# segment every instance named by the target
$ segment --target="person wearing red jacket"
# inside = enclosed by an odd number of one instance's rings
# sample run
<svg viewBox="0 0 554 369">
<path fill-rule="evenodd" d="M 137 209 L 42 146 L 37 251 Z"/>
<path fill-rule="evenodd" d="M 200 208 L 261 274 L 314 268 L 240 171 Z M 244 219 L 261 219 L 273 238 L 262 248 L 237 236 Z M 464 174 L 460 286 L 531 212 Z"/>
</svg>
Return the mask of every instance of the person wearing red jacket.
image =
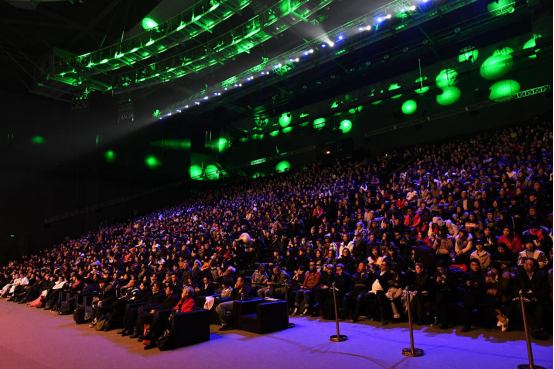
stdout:
<svg viewBox="0 0 554 369">
<path fill-rule="evenodd" d="M 404 221 L 405 226 L 409 227 L 410 228 L 416 228 L 416 229 L 421 226 L 421 219 L 420 214 L 416 213 L 415 215 L 413 209 L 408 209 L 407 215 L 405 216 Z"/>
<path fill-rule="evenodd" d="M 507 226 L 503 229 L 503 235 L 498 239 L 498 243 L 504 243 L 507 247 L 512 253 L 517 254 L 521 252 L 524 248 L 520 239 L 517 235 L 515 235 L 511 227 Z"/>
</svg>

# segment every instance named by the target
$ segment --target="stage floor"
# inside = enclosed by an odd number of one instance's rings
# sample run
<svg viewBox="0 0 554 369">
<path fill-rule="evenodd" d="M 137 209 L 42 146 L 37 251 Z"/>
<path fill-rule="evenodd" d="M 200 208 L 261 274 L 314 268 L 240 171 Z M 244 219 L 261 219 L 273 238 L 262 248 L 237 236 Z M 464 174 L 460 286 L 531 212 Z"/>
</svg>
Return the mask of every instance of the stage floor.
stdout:
<svg viewBox="0 0 554 369">
<path fill-rule="evenodd" d="M 208 368 L 248 368 L 261 367 L 265 369 L 330 368 L 476 368 L 499 369 L 516 368 L 518 364 L 527 363 L 527 352 L 523 332 L 518 331 L 502 333 L 498 330 L 477 329 L 467 333 L 459 332 L 460 327 L 446 331 L 440 331 L 428 326 L 416 327 L 414 333 L 416 346 L 426 351 L 424 357 L 414 358 L 403 357 L 401 349 L 409 346 L 409 333 L 406 324 L 381 326 L 376 322 L 341 323 L 341 334 L 348 334 L 348 342 L 329 342 L 329 336 L 335 333 L 335 323 L 317 318 L 290 318 L 297 327 L 283 331 L 265 335 L 258 335 L 236 330 L 219 333 L 217 326 L 212 326 L 211 341 L 173 351 L 161 352 L 156 349 L 145 351 L 142 345 L 135 340 L 117 335 L 115 330 L 108 332 L 97 332 L 86 325 L 76 325 L 70 316 L 56 316 L 52 313 L 0 300 L 0 369 L 10 369 L 75 368 L 83 369 L 134 368 L 173 368 L 177 367 Z M 535 341 L 532 345 L 536 364 L 549 368 L 553 367 L 552 339 L 545 341 Z"/>
</svg>

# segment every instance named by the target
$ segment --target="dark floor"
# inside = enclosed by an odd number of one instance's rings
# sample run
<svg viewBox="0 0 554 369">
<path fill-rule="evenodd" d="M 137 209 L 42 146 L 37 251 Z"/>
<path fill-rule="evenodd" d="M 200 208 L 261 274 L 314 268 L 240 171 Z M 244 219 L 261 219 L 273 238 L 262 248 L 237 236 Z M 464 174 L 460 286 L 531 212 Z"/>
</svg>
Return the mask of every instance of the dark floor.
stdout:
<svg viewBox="0 0 554 369">
<path fill-rule="evenodd" d="M 515 331 L 503 333 L 498 330 L 477 329 L 467 333 L 460 333 L 459 328 L 446 331 L 439 331 L 427 326 L 417 327 L 414 333 L 416 346 L 425 350 L 425 356 L 417 358 L 408 358 L 401 355 L 402 348 L 409 346 L 409 333 L 406 324 L 381 326 L 375 322 L 341 323 L 341 334 L 348 334 L 348 341 L 337 343 L 329 342 L 329 336 L 335 333 L 335 322 L 309 318 L 291 318 L 297 327 L 263 336 L 236 330 L 220 333 L 217 326 L 212 326 L 211 341 L 172 351 L 160 352 L 156 349 L 144 351 L 141 343 L 118 335 L 114 332 L 97 332 L 85 325 L 76 325 L 70 316 L 56 316 L 51 312 L 35 309 L 0 300 L 0 368 L 19 369 L 64 368 L 95 369 L 122 368 L 174 368 L 178 367 L 205 368 L 248 368 L 261 367 L 265 369 L 328 368 L 476 368 L 499 369 L 514 368 L 527 362 L 527 355 L 523 332 Z M 535 364 L 553 368 L 552 340 L 533 342 Z"/>
</svg>

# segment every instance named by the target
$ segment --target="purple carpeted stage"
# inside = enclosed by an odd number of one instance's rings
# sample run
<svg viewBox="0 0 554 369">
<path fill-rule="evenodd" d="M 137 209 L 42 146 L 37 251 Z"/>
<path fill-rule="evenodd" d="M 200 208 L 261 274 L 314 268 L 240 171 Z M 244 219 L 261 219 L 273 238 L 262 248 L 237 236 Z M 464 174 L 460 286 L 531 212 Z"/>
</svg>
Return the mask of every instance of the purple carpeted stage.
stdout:
<svg viewBox="0 0 554 369">
<path fill-rule="evenodd" d="M 410 346 L 407 325 L 388 325 L 384 328 L 373 322 L 341 323 L 341 334 L 348 335 L 349 341 L 338 343 L 329 342 L 329 336 L 335 333 L 335 322 L 309 318 L 290 318 L 297 326 L 288 330 L 262 336 L 236 330 L 220 333 L 217 326 L 212 326 L 211 341 L 173 351 L 161 352 L 156 349 L 144 351 L 141 343 L 118 335 L 114 332 L 97 332 L 86 325 L 76 325 L 70 316 L 56 316 L 51 312 L 35 309 L 1 300 L 0 305 L 0 369 L 77 368 L 81 369 L 94 368 L 100 369 L 117 368 L 162 368 L 191 367 L 196 369 L 221 367 L 230 368 L 320 368 L 468 368 L 507 369 L 528 362 L 523 332 L 517 331 L 503 333 L 498 330 L 477 329 L 468 333 L 459 333 L 459 327 L 443 332 L 430 327 L 417 327 L 414 333 L 416 346 L 425 350 L 425 356 L 418 358 L 408 358 L 401 355 L 402 348 Z M 535 363 L 548 368 L 553 368 L 552 340 L 533 343 Z"/>
</svg>

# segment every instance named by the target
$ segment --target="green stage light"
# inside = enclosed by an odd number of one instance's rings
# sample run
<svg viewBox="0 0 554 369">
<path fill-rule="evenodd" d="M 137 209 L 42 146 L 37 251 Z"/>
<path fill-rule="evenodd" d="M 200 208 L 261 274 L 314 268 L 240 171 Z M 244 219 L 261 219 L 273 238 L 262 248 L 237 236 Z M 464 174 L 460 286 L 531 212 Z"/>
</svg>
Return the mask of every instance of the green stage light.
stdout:
<svg viewBox="0 0 554 369">
<path fill-rule="evenodd" d="M 414 91 L 419 94 L 423 94 L 427 92 L 430 88 L 429 86 L 423 86 L 422 88 L 422 82 L 428 80 L 428 77 L 426 76 L 421 76 L 414 81 L 419 84 L 419 88 Z"/>
<path fill-rule="evenodd" d="M 504 48 L 504 49 L 495 51 L 494 55 L 486 59 L 483 63 L 480 68 L 480 74 L 483 78 L 488 80 L 492 80 L 500 78 L 510 71 L 513 66 L 513 58 L 511 54 L 513 50 L 509 48 Z"/>
<path fill-rule="evenodd" d="M 406 100 L 402 105 L 401 109 L 404 114 L 409 115 L 414 113 L 417 109 L 417 103 L 413 100 Z"/>
<path fill-rule="evenodd" d="M 373 105 L 377 105 L 381 103 L 382 101 L 383 100 L 378 100 L 371 103 Z"/>
<path fill-rule="evenodd" d="M 473 46 L 469 46 L 460 50 L 460 54 L 458 58 L 459 62 L 462 62 L 471 61 L 472 63 L 476 61 L 478 57 L 479 53 L 477 49 L 476 50 Z"/>
<path fill-rule="evenodd" d="M 178 150 L 189 151 L 191 148 L 191 140 L 189 139 L 163 139 L 165 140 L 160 140 L 149 143 L 153 146 L 160 147 L 165 149 Z"/>
<path fill-rule="evenodd" d="M 220 137 L 222 138 L 219 138 L 217 147 L 219 152 L 221 152 L 225 151 L 228 147 L 228 140 L 224 137 Z"/>
<path fill-rule="evenodd" d="M 348 133 L 352 128 L 352 122 L 349 120 L 344 120 L 340 122 L 340 124 L 339 128 L 342 132 L 344 134 Z"/>
<path fill-rule="evenodd" d="M 514 6 L 515 4 L 515 0 L 496 0 L 491 2 L 487 5 L 487 9 L 489 13 L 493 16 L 499 16 L 513 13 L 515 10 Z"/>
<path fill-rule="evenodd" d="M 260 172 L 257 172 L 251 177 L 255 179 L 255 178 L 259 178 L 262 177 L 262 176 Z"/>
<path fill-rule="evenodd" d="M 161 166 L 162 162 L 158 160 L 158 158 L 153 155 L 149 155 L 145 157 L 145 162 L 146 166 L 150 168 L 150 169 L 154 169 L 160 166 Z"/>
<path fill-rule="evenodd" d="M 458 72 L 453 69 L 444 69 L 437 75 L 436 79 L 436 83 L 439 88 L 443 89 L 447 87 L 455 86 L 457 84 L 458 80 Z"/>
<path fill-rule="evenodd" d="M 310 122 L 308 121 L 302 123 L 301 122 L 300 127 L 306 127 L 308 126 Z"/>
<path fill-rule="evenodd" d="M 189 167 L 189 174 L 191 179 L 196 180 L 203 180 L 203 168 L 198 165 L 193 165 Z"/>
<path fill-rule="evenodd" d="M 534 34 L 533 37 L 524 44 L 523 49 L 535 48 L 537 39 L 543 37 L 539 34 Z M 528 56 L 528 58 L 536 58 L 536 54 L 541 50 L 539 49 L 535 49 L 535 54 Z"/>
<path fill-rule="evenodd" d="M 314 120 L 313 124 L 313 128 L 317 130 L 322 130 L 324 127 L 326 123 L 326 122 L 325 118 L 319 118 L 315 120 Z"/>
<path fill-rule="evenodd" d="M 219 171 L 219 170 L 216 165 L 211 164 L 207 166 L 205 170 L 205 175 L 208 180 L 218 180 L 220 176 Z"/>
<path fill-rule="evenodd" d="M 248 137 L 243 137 L 238 140 L 243 143 L 244 143 L 248 141 Z"/>
<path fill-rule="evenodd" d="M 492 85 L 489 89 L 491 91 L 489 97 L 491 100 L 500 101 L 504 101 L 509 100 L 510 95 L 514 94 L 520 91 L 520 85 L 517 81 L 513 80 L 502 80 Z"/>
<path fill-rule="evenodd" d="M 445 87 L 442 94 L 437 96 L 436 99 L 439 104 L 444 106 L 453 104 L 454 103 L 460 98 L 461 92 L 459 88 L 455 87 Z"/>
<path fill-rule="evenodd" d="M 290 112 L 286 112 L 282 114 L 281 115 L 279 118 L 279 123 L 282 128 L 286 127 L 291 123 L 292 119 L 292 115 Z"/>
<path fill-rule="evenodd" d="M 273 130 L 275 131 L 271 131 L 270 134 L 269 132 L 270 136 L 274 137 L 278 135 L 279 134 L 279 130 Z"/>
<path fill-rule="evenodd" d="M 148 17 L 145 17 L 142 21 L 141 23 L 142 27 L 146 30 L 149 30 L 158 27 L 158 23 L 153 19 Z"/>
<path fill-rule="evenodd" d="M 263 140 L 264 134 L 253 134 L 252 137 L 253 140 Z"/>
<path fill-rule="evenodd" d="M 401 87 L 401 85 L 397 83 L 390 85 L 388 90 L 391 91 L 402 88 Z M 393 99 L 396 99 L 402 96 L 402 94 L 401 94 L 390 97 Z"/>
<path fill-rule="evenodd" d="M 283 133 L 287 133 L 291 132 L 293 128 L 291 127 L 286 127 L 282 129 Z"/>
<path fill-rule="evenodd" d="M 287 161 L 282 161 L 278 163 L 276 167 L 276 171 L 285 172 L 285 170 L 290 170 L 290 163 Z"/>
<path fill-rule="evenodd" d="M 111 163 L 115 162 L 116 158 L 115 152 L 111 150 L 109 150 L 105 152 L 104 156 L 105 160 L 109 163 Z"/>
<path fill-rule="evenodd" d="M 31 138 L 31 141 L 33 145 L 40 145 L 44 144 L 45 140 L 42 136 L 35 136 Z"/>
</svg>

